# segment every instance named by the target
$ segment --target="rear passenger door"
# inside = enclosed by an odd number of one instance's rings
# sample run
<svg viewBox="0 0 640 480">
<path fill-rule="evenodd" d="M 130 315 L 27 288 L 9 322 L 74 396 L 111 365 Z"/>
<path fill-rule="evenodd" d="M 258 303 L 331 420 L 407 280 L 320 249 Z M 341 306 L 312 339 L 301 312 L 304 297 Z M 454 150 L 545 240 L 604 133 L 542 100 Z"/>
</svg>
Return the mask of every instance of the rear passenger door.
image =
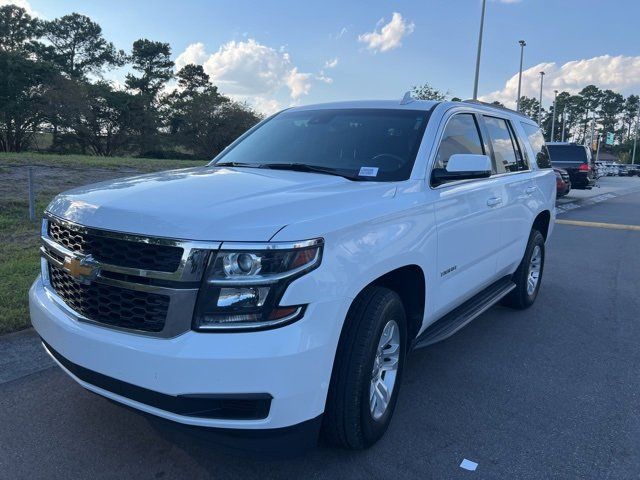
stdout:
<svg viewBox="0 0 640 480">
<path fill-rule="evenodd" d="M 436 195 L 435 204 L 435 213 L 437 228 L 437 275 L 439 282 L 431 298 L 435 305 L 435 317 L 450 310 L 481 290 L 496 278 L 496 254 L 498 250 L 502 204 L 500 188 L 492 177 L 484 179 L 457 181 L 436 185 L 431 181 L 431 188 Z M 445 126 L 441 134 L 432 168 L 445 168 L 452 154 L 490 154 L 488 147 L 482 139 L 477 114 L 462 111 L 444 119 Z"/>
<path fill-rule="evenodd" d="M 529 204 L 536 191 L 536 187 L 530 175 L 530 168 L 524 145 L 518 137 L 511 121 L 507 118 L 485 114 L 482 118 L 485 130 L 492 149 L 497 173 L 495 179 L 503 201 L 501 213 L 499 244 L 499 253 L 497 257 L 497 273 L 499 277 L 507 274 L 514 270 L 522 259 L 533 221 L 531 204 Z"/>
</svg>

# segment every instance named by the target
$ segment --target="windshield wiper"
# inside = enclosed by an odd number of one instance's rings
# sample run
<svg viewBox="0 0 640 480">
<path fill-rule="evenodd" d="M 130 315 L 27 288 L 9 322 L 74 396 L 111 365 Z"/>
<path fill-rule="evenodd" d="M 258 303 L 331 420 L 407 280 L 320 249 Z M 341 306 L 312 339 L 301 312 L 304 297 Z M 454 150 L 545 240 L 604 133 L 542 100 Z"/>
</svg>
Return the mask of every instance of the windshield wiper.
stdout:
<svg viewBox="0 0 640 480">
<path fill-rule="evenodd" d="M 336 170 L 327 167 L 317 166 L 299 163 L 269 163 L 261 165 L 261 168 L 288 170 L 303 172 L 307 172 L 325 174 L 339 176 L 354 181 L 364 181 L 364 179 L 355 175 L 340 172 Z"/>
<path fill-rule="evenodd" d="M 210 166 L 217 167 L 237 167 L 258 168 L 262 168 L 262 164 L 257 164 L 238 162 L 219 162 L 221 163 L 216 163 Z"/>
</svg>

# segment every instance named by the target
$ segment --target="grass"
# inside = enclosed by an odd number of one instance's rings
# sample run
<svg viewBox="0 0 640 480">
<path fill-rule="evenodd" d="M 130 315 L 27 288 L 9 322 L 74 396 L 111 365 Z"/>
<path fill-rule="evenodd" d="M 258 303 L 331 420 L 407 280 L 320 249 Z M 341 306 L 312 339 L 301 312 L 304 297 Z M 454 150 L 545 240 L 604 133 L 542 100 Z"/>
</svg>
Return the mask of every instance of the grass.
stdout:
<svg viewBox="0 0 640 480">
<path fill-rule="evenodd" d="M 20 185 L 13 191 L 10 187 L 0 190 L 0 334 L 19 330 L 30 327 L 28 308 L 28 289 L 38 274 L 40 266 L 38 249 L 40 220 L 33 222 L 28 219 L 28 201 L 24 192 L 24 186 Z M 60 155 L 25 153 L 16 154 L 0 153 L 0 179 L 7 175 L 2 181 L 6 182 L 11 172 L 28 165 L 59 166 L 90 171 L 98 169 L 103 170 L 113 170 L 113 177 L 135 174 L 137 172 L 148 172 L 204 165 L 201 161 L 141 159 L 128 157 L 116 157 L 106 158 L 77 155 Z M 36 202 L 36 212 L 40 215 L 57 192 L 69 187 L 53 184 L 39 187 Z"/>
<path fill-rule="evenodd" d="M 151 172 L 179 168 L 183 168 L 206 165 L 207 161 L 160 159 L 153 159 L 129 157 L 100 157 L 84 155 L 64 155 L 33 153 L 0 153 L 0 166 L 25 166 L 29 165 L 74 167 L 78 168 L 101 168 L 115 170 L 126 168 L 131 168 L 143 172 Z"/>
<path fill-rule="evenodd" d="M 38 235 L 39 224 L 28 219 L 28 203 L 23 201 L 2 201 L 0 207 L 0 334 L 22 329 L 29 326 L 28 305 L 27 293 L 29 288 L 39 271 Z M 37 205 L 38 211 L 43 211 L 48 202 L 42 198 L 38 198 Z"/>
</svg>

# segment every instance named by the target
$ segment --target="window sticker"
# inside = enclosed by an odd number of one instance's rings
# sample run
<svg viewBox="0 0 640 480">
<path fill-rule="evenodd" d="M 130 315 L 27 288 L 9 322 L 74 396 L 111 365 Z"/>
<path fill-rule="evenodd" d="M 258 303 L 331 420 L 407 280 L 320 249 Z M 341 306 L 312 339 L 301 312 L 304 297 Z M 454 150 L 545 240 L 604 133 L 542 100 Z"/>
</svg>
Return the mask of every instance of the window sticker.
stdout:
<svg viewBox="0 0 640 480">
<path fill-rule="evenodd" d="M 359 172 L 359 176 L 374 177 L 376 177 L 378 173 L 378 167 L 361 167 Z"/>
</svg>

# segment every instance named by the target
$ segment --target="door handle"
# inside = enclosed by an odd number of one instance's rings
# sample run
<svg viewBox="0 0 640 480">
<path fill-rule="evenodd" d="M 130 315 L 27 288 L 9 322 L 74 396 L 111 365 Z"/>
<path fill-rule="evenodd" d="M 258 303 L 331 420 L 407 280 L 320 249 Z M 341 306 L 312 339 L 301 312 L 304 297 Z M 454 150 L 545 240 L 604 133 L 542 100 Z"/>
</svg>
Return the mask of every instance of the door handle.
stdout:
<svg viewBox="0 0 640 480">
<path fill-rule="evenodd" d="M 537 188 L 534 186 L 530 186 L 525 189 L 525 193 L 526 195 L 530 195 L 534 193 L 535 192 Z"/>
<path fill-rule="evenodd" d="M 502 198 L 500 197 L 492 197 L 487 200 L 487 205 L 491 207 L 493 207 L 498 205 L 502 203 Z"/>
</svg>

